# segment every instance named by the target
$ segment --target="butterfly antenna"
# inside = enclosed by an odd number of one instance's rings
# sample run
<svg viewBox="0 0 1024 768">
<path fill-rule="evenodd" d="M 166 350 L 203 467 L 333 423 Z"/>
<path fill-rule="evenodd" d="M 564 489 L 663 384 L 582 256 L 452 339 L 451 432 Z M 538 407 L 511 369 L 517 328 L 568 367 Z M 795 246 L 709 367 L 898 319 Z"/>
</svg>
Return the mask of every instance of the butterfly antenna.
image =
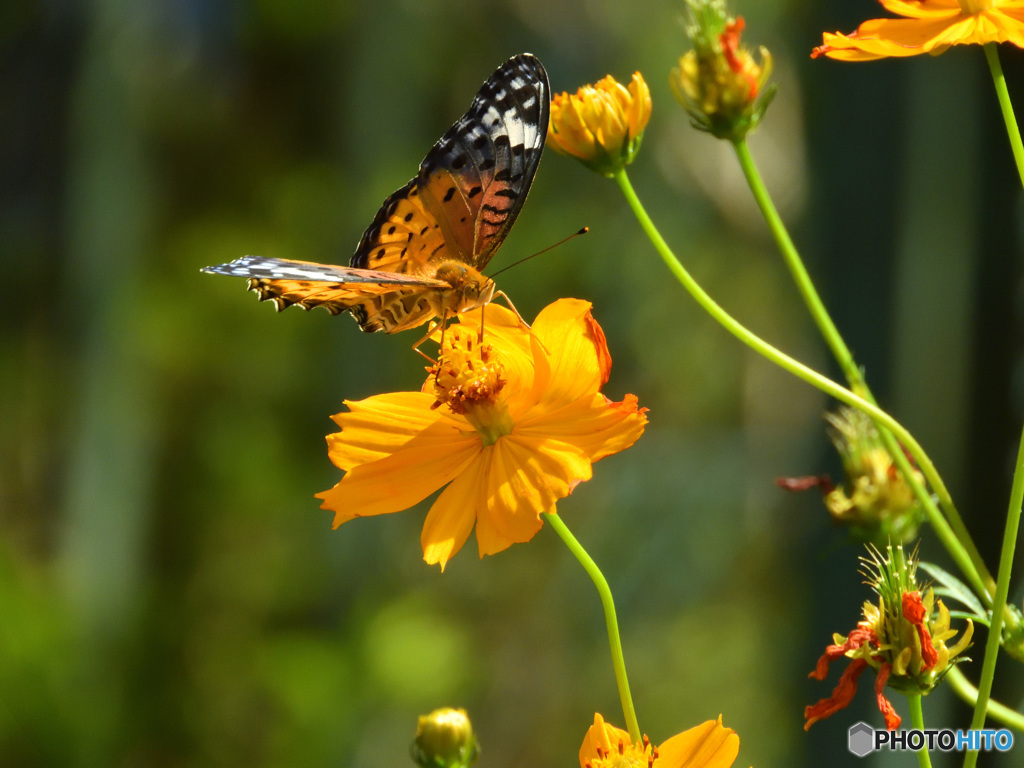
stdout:
<svg viewBox="0 0 1024 768">
<path fill-rule="evenodd" d="M 580 230 L 565 238 L 543 249 L 509 265 L 499 270 L 488 276 L 488 278 L 493 280 L 494 277 L 503 272 L 551 250 L 566 243 L 576 237 L 585 234 L 589 232 L 589 227 L 584 226 Z"/>
</svg>

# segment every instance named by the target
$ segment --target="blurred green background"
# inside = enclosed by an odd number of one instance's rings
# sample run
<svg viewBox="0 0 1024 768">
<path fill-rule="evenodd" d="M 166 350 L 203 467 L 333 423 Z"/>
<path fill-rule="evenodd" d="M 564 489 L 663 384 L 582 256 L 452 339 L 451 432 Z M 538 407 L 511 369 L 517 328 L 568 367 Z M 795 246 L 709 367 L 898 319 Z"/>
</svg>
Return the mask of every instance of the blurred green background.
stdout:
<svg viewBox="0 0 1024 768">
<path fill-rule="evenodd" d="M 443 573 L 422 563 L 418 534 L 426 508 L 347 524 L 336 532 L 312 495 L 338 481 L 323 444 L 343 400 L 418 387 L 424 373 L 405 336 L 362 335 L 350 319 L 263 306 L 238 281 L 198 272 L 247 253 L 343 264 L 384 197 L 405 182 L 496 65 L 521 50 L 540 56 L 557 91 L 641 69 L 653 89 L 654 115 L 631 178 L 663 232 L 708 291 L 752 329 L 813 366 L 836 376 L 725 147 L 691 129 L 667 87 L 667 72 L 685 48 L 680 0 L 397 0 L 96 0 L 92 2 L 9 0 L 0 5 L 0 261 L 7 287 L 0 305 L 0 767 L 405 766 L 416 715 L 446 704 L 467 707 L 483 745 L 482 767 L 571 766 L 595 710 L 622 725 L 599 604 L 587 578 L 551 532 L 480 562 L 472 539 Z M 616 594 L 639 721 L 655 743 L 718 713 L 742 736 L 739 766 L 846 766 L 845 729 L 858 719 L 880 722 L 867 684 L 850 710 L 803 733 L 802 708 L 832 690 L 805 678 L 833 632 L 851 629 L 867 591 L 855 569 L 860 549 L 831 525 L 816 494 L 787 495 L 772 484 L 777 476 L 839 471 L 820 420 L 827 400 L 751 354 L 702 313 L 666 273 L 613 185 L 548 150 L 524 213 L 494 263 L 497 269 L 588 224 L 592 234 L 502 275 L 500 282 L 526 318 L 562 295 L 592 300 L 615 359 L 608 395 L 637 394 L 651 424 L 636 447 L 605 462 L 558 510 L 603 567 Z M 1022 410 L 1021 193 L 980 49 L 955 50 L 935 59 L 853 65 L 807 58 L 823 30 L 850 30 L 880 9 L 871 1 L 748 0 L 746 43 L 772 49 L 780 92 L 751 147 L 835 317 L 881 399 L 929 449 L 993 568 Z M 941 690 L 925 702 L 929 726 L 964 726 L 966 713 Z M 999 697 L 1019 706 L 1024 683 L 1012 662 L 1001 662 Z M 1013 96 L 1024 105 L 1021 53 L 1002 50 Z M 945 561 L 926 532 L 923 557 Z"/>
</svg>

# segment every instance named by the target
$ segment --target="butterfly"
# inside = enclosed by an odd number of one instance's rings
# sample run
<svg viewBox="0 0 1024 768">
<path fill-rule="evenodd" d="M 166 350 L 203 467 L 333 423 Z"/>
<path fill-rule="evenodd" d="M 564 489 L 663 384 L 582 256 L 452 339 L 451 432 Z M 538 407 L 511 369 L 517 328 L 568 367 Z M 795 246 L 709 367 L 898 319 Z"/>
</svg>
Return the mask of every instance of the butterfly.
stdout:
<svg viewBox="0 0 1024 768">
<path fill-rule="evenodd" d="M 440 318 L 440 324 L 453 315 L 481 307 L 500 295 L 508 300 L 482 272 L 504 240 L 522 208 L 534 178 L 547 135 L 550 107 L 550 87 L 545 69 L 537 58 L 527 52 L 508 59 L 482 84 L 469 109 L 428 152 L 416 176 L 386 199 L 359 242 L 348 267 L 249 255 L 226 264 L 204 268 L 204 272 L 245 277 L 261 301 L 272 300 L 279 311 L 293 304 L 308 310 L 321 305 L 334 315 L 349 310 L 363 331 L 397 333 Z M 436 325 L 431 322 L 430 331 L 413 348 L 428 338 Z"/>
</svg>

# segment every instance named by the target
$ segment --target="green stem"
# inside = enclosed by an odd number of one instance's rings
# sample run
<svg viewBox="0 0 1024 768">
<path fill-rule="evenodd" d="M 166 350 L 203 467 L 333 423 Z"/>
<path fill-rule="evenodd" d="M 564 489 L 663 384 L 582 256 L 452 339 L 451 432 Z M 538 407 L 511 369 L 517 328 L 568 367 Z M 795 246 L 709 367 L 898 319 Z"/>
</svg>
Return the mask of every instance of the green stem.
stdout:
<svg viewBox="0 0 1024 768">
<path fill-rule="evenodd" d="M 599 594 L 604 611 L 615 676 L 627 729 L 634 743 L 640 741 L 642 736 L 636 716 L 629 688 L 613 597 L 609 586 L 600 569 L 556 513 L 543 513 L 543 516 L 577 559 L 591 578 Z"/>
<path fill-rule="evenodd" d="M 1024 715 L 990 698 L 985 709 L 988 717 L 1020 732 L 1024 732 Z M 954 666 L 946 675 L 946 679 L 956 694 L 967 703 L 973 706 L 978 702 L 978 689 L 970 683 L 961 671 L 958 666 Z"/>
<path fill-rule="evenodd" d="M 1022 507 L 1024 500 L 1024 430 L 1020 441 L 1000 557 L 996 587 L 992 610 L 992 616 L 978 688 L 978 696 L 971 725 L 971 729 L 981 729 L 984 723 L 993 681 L 996 663 L 1001 640 L 1003 621 Z M 977 751 L 970 751 L 965 755 L 964 768 L 973 768 L 977 760 Z"/>
<path fill-rule="evenodd" d="M 728 331 L 752 349 L 791 374 L 840 401 L 863 412 L 887 429 L 911 454 L 917 462 L 920 470 L 941 501 L 945 499 L 952 506 L 950 494 L 928 455 L 913 436 L 895 419 L 877 406 L 780 351 L 750 331 L 731 316 L 711 298 L 681 264 L 654 225 L 632 187 L 624 170 L 620 170 L 614 177 L 639 223 L 670 271 L 703 309 Z M 972 561 L 944 519 L 939 515 L 935 527 L 936 533 L 976 592 L 987 599 L 988 590 Z"/>
<path fill-rule="evenodd" d="M 809 312 L 839 365 L 852 390 L 874 405 L 877 403 L 860 368 L 830 316 L 765 186 L 745 139 L 733 143 L 741 169 Z M 986 606 L 990 606 L 994 582 L 962 519 L 951 498 L 947 494 L 939 498 L 953 534 L 940 537 L 954 547 L 963 548 L 986 587 L 978 594 Z M 920 503 L 933 527 L 945 528 L 947 524 L 925 486 L 919 482 L 913 468 L 896 440 L 884 426 L 875 422 L 878 432 L 904 479 Z"/>
<path fill-rule="evenodd" d="M 837 361 L 844 375 L 854 389 L 865 384 L 863 376 L 844 340 L 830 317 L 766 188 L 744 138 L 733 144 L 741 167 L 755 199 L 812 317 Z"/>
<path fill-rule="evenodd" d="M 924 723 L 922 705 L 921 701 L 922 697 L 920 693 L 908 693 L 907 697 L 910 713 L 911 725 L 914 730 L 924 731 Z M 931 768 L 930 754 L 926 747 L 918 750 L 917 755 L 920 768 Z"/>
<path fill-rule="evenodd" d="M 1000 106 L 1010 141 L 1013 154 L 1022 183 L 1024 183 L 1024 147 L 1014 114 L 1008 90 L 999 59 L 997 45 L 993 43 L 986 43 L 984 48 Z"/>
</svg>

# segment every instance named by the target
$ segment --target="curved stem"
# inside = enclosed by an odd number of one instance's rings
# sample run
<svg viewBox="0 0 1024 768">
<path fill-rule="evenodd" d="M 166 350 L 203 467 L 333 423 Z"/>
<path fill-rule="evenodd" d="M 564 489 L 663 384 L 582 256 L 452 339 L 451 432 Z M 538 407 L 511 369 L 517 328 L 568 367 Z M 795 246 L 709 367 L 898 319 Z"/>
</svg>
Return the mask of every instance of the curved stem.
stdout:
<svg viewBox="0 0 1024 768">
<path fill-rule="evenodd" d="M 922 705 L 921 701 L 922 697 L 920 693 L 907 693 L 907 697 L 910 713 L 911 725 L 914 730 L 924 731 L 924 723 Z M 917 755 L 920 768 L 931 768 L 930 755 L 927 746 L 917 751 Z"/>
<path fill-rule="evenodd" d="M 772 234 L 807 308 L 853 391 L 875 406 L 877 403 L 860 368 L 830 316 L 765 186 L 745 139 L 733 143 L 739 163 L 757 204 Z M 978 595 L 986 607 L 990 607 L 994 581 L 951 498 L 947 495 L 939 499 L 955 537 L 947 536 L 942 540 L 958 548 L 963 547 L 986 587 Z M 940 513 L 927 489 L 918 481 L 917 476 L 899 444 L 884 426 L 875 422 L 876 429 L 904 479 L 921 505 L 933 527 L 945 526 Z"/>
<path fill-rule="evenodd" d="M 1010 577 L 1024 496 L 1024 430 L 1020 441 L 1001 551 L 995 594 L 992 610 L 992 616 L 978 688 L 978 694 L 971 725 L 971 729 L 979 729 L 983 727 L 1001 641 L 1004 613 L 1009 587 Z M 969 751 L 965 757 L 964 768 L 973 768 L 977 760 L 977 751 Z"/>
<path fill-rule="evenodd" d="M 987 717 L 999 722 L 1019 732 L 1024 732 L 1024 715 L 994 700 L 989 699 L 986 708 Z M 978 702 L 978 689 L 974 686 L 970 682 L 960 670 L 958 666 L 954 666 L 946 675 L 946 679 L 956 694 L 964 701 L 973 706 Z"/>
<path fill-rule="evenodd" d="M 777 210 L 764 184 L 745 139 L 733 144 L 742 170 L 755 199 L 812 317 L 849 383 L 860 394 L 857 388 L 865 385 L 862 372 L 856 364 L 850 351 L 827 311 Z"/>
<path fill-rule="evenodd" d="M 599 594 L 604 611 L 615 676 L 627 729 L 634 743 L 642 739 L 629 688 L 613 597 L 609 586 L 600 569 L 556 513 L 543 513 L 543 516 L 577 559 L 591 578 Z"/>
<path fill-rule="evenodd" d="M 654 225 L 632 187 L 624 170 L 616 173 L 614 177 L 642 228 L 671 272 L 704 310 L 739 340 L 786 371 L 840 401 L 863 412 L 885 428 L 904 445 L 917 462 L 922 473 L 941 501 L 952 506 L 950 494 L 930 458 L 909 431 L 885 411 L 772 346 L 740 324 L 711 298 L 681 264 Z M 982 578 L 946 521 L 939 515 L 934 523 L 936 533 L 956 563 L 978 594 L 987 597 L 988 591 Z"/>
<path fill-rule="evenodd" d="M 1024 147 L 1014 114 L 1008 90 L 999 59 L 997 45 L 993 43 L 986 43 L 984 48 L 990 71 L 992 75 L 997 96 L 1007 130 L 1013 154 L 1022 183 L 1024 185 Z"/>
</svg>

